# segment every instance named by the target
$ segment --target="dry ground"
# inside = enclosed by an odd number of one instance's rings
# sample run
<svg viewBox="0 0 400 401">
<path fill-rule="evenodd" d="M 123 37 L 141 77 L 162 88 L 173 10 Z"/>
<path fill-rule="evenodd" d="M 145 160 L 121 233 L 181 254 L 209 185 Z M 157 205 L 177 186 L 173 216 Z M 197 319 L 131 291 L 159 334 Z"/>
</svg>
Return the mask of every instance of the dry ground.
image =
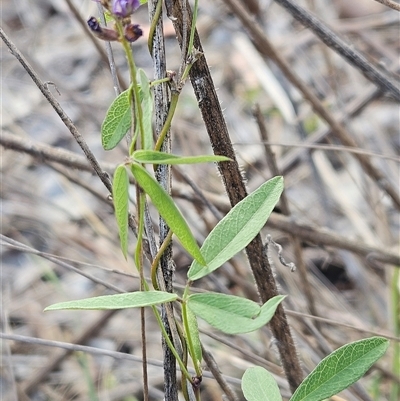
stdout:
<svg viewBox="0 0 400 401">
<path fill-rule="evenodd" d="M 141 362 L 131 359 L 77 352 L 69 354 L 61 348 L 29 342 L 31 338 L 89 346 L 141 357 L 139 313 L 130 309 L 107 315 L 101 312 L 43 312 L 44 307 L 55 302 L 112 293 L 102 282 L 128 291 L 139 287 L 132 259 L 125 261 L 119 249 L 117 229 L 107 191 L 94 174 L 79 167 L 83 156 L 73 138 L 16 59 L 1 42 L 1 114 L 2 118 L 1 211 L 2 256 L 1 267 L 1 332 L 25 337 L 2 341 L 0 392 L 2 400 L 141 400 Z M 284 217 L 279 207 L 262 233 L 264 239 L 268 233 L 283 246 L 286 261 L 295 261 L 292 244 L 293 235 L 300 240 L 305 268 L 311 289 L 307 297 L 300 269 L 293 273 L 279 262 L 274 250 L 270 251 L 281 293 L 288 295 L 285 304 L 305 373 L 310 371 L 329 352 L 345 343 L 377 334 L 398 337 L 400 321 L 398 299 L 399 283 L 394 281 L 394 269 L 399 266 L 399 208 L 364 171 L 356 157 L 341 144 L 324 123 L 278 69 L 259 55 L 239 21 L 221 1 L 200 0 L 199 32 L 237 154 L 250 191 L 272 176 L 253 111 L 258 103 L 285 183 L 291 217 Z M 99 130 L 106 111 L 115 95 L 109 70 L 64 0 L 1 0 L 1 26 L 43 80 L 55 83 L 49 87 L 99 160 L 109 172 L 127 155 L 126 143 L 109 153 L 101 149 Z M 367 158 L 399 193 L 399 108 L 393 99 L 376 91 L 376 86 L 273 2 L 262 1 L 258 19 L 275 48 L 335 117 L 340 118 Z M 359 5 L 347 11 L 336 1 L 302 2 L 398 84 L 399 13 L 369 0 L 360 0 Z M 290 393 L 278 361 L 275 343 L 267 327 L 249 335 L 231 337 L 220 334 L 201 322 L 202 339 L 228 380 L 240 395 L 239 380 L 246 368 L 255 364 L 265 366 L 276 378 L 286 400 Z M 212 152 L 189 81 L 181 96 L 172 129 L 174 152 L 188 155 Z M 347 400 L 389 400 L 392 389 L 400 380 L 392 374 L 396 340 L 392 340 L 388 352 L 358 385 L 340 395 Z M 209 278 L 198 283 L 203 288 L 258 299 L 245 255 L 241 254 Z M 200 242 L 217 221 L 176 169 L 173 178 L 173 195 Z M 180 168 L 223 214 L 230 206 L 214 165 Z M 147 318 L 147 348 L 150 359 L 149 374 L 152 400 L 162 400 L 163 372 L 156 362 L 161 360 L 160 334 L 149 311 Z M 144 5 L 134 17 L 144 30 L 144 38 L 134 44 L 136 64 L 152 76 L 152 66 L 146 43 L 149 27 L 147 9 Z M 171 22 L 165 20 L 168 70 L 179 68 L 179 51 Z M 184 282 L 190 259 L 177 244 L 174 249 L 177 291 Z M 214 379 L 204 379 L 204 400 L 222 400 L 222 393 Z M 74 2 L 84 20 L 96 13 L 96 4 L 88 0 Z M 125 59 L 118 46 L 114 46 L 116 64 L 126 80 Z M 130 249 L 131 255 L 136 242 L 132 234 Z M 310 312 L 325 320 L 312 319 Z"/>
</svg>

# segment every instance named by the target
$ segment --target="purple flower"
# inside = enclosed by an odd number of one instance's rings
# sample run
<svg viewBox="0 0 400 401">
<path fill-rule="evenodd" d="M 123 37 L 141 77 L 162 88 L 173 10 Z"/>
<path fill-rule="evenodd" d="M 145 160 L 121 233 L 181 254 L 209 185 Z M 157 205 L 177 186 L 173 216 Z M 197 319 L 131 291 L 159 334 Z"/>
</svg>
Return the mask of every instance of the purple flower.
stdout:
<svg viewBox="0 0 400 401">
<path fill-rule="evenodd" d="M 140 5 L 140 1 L 138 0 L 113 0 L 112 3 L 112 13 L 117 16 L 122 18 L 129 17 Z"/>
</svg>

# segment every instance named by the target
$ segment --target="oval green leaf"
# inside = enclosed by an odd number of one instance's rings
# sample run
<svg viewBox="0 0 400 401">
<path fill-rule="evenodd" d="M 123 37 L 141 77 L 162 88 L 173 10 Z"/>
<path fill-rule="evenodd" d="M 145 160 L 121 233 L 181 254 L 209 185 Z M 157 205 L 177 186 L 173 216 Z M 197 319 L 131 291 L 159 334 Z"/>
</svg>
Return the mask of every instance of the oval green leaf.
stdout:
<svg viewBox="0 0 400 401">
<path fill-rule="evenodd" d="M 205 155 L 186 157 L 163 152 L 148 150 L 136 150 L 132 155 L 133 160 L 139 163 L 152 164 L 166 164 L 170 165 L 185 164 L 191 164 L 213 162 L 229 161 L 230 159 L 224 156 L 210 155 Z"/>
<path fill-rule="evenodd" d="M 128 230 L 129 196 L 129 180 L 128 173 L 124 165 L 119 165 L 115 171 L 112 186 L 113 198 L 115 213 L 116 218 L 119 230 L 120 243 L 122 251 L 124 255 L 125 259 L 127 259 L 128 240 Z"/>
<path fill-rule="evenodd" d="M 373 337 L 344 345 L 323 359 L 317 366 L 305 379 L 297 389 L 289 401 L 318 401 L 323 400 L 332 396 L 347 388 L 361 378 L 365 373 L 386 351 L 389 345 L 389 341 L 381 337 Z"/>
<path fill-rule="evenodd" d="M 114 99 L 106 114 L 106 116 L 102 124 L 101 131 L 101 135 L 102 145 L 105 150 L 110 150 L 116 147 L 119 142 L 120 142 L 132 125 L 132 121 L 130 101 L 130 93 L 131 89 L 127 89 Z"/>
<path fill-rule="evenodd" d="M 100 310 L 123 309 L 149 306 L 173 301 L 179 298 L 177 294 L 159 291 L 140 291 L 121 294 L 108 295 L 77 300 L 57 303 L 47 307 L 44 311 L 57 310 L 64 310 L 68 309 L 81 310 Z"/>
<path fill-rule="evenodd" d="M 268 323 L 280 302 L 284 299 L 284 296 L 277 296 L 269 300 L 261 307 L 256 303 L 247 299 L 231 295 L 209 292 L 211 293 L 193 294 L 188 297 L 187 304 L 194 314 L 200 317 L 212 326 L 228 334 L 235 334 L 251 332 L 256 330 Z"/>
<path fill-rule="evenodd" d="M 155 207 L 184 247 L 189 253 L 199 264 L 204 266 L 206 263 L 202 255 L 194 237 L 187 223 L 171 197 L 150 174 L 150 173 L 138 164 L 134 163 L 131 166 L 132 172 L 137 182 L 151 199 Z"/>
<path fill-rule="evenodd" d="M 142 145 L 143 149 L 153 149 L 153 132 L 152 128 L 153 108 L 153 100 L 149 81 L 143 69 L 138 69 L 138 81 L 140 86 L 141 102 L 142 106 L 143 118 L 144 140 Z"/>
<path fill-rule="evenodd" d="M 201 252 L 207 263 L 206 268 L 196 261 L 193 262 L 188 272 L 188 279 L 192 281 L 197 280 L 212 272 L 248 245 L 254 238 L 265 224 L 273 209 L 278 201 L 283 190 L 283 177 L 275 177 L 263 184 L 256 190 L 232 208 L 230 212 L 218 223 L 205 240 L 201 249 Z"/>
<path fill-rule="evenodd" d="M 283 401 L 280 393 L 279 388 L 273 376 L 265 369 L 261 367 L 251 367 L 246 370 L 243 376 L 241 385 L 244 396 L 247 401 Z"/>
</svg>

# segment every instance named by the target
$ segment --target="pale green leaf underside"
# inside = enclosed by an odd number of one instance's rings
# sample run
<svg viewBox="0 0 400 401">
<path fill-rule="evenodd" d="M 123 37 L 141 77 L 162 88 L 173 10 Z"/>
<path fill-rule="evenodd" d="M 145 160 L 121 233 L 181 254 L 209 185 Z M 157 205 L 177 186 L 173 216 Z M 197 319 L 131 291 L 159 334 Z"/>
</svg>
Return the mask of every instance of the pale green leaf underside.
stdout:
<svg viewBox="0 0 400 401">
<path fill-rule="evenodd" d="M 192 359 L 198 363 L 199 364 L 201 363 L 202 357 L 202 351 L 198 327 L 197 318 L 190 308 L 187 308 L 187 313 L 188 323 L 190 334 L 194 350 L 195 355 L 191 355 Z"/>
<path fill-rule="evenodd" d="M 131 109 L 129 97 L 130 88 L 120 94 L 117 98 L 114 99 L 107 112 L 101 128 L 101 135 L 102 145 L 105 150 L 112 150 L 122 139 L 130 128 L 132 124 Z"/>
<path fill-rule="evenodd" d="M 389 341 L 381 337 L 373 337 L 344 345 L 335 351 L 322 360 L 304 381 L 300 385 L 289 401 L 320 401 L 338 393 L 352 384 L 362 377 L 365 373 L 386 351 L 389 345 Z"/>
<path fill-rule="evenodd" d="M 228 334 L 235 334 L 251 332 L 256 330 L 268 323 L 272 317 L 278 305 L 284 298 L 284 296 L 278 296 L 271 299 L 261 307 L 256 303 L 247 299 L 230 295 L 215 293 L 206 293 L 202 294 L 193 294 L 188 297 L 188 306 L 196 315 L 200 317 L 212 326 Z"/>
<path fill-rule="evenodd" d="M 188 278 L 193 281 L 201 278 L 215 270 L 249 244 L 259 232 L 266 222 L 274 207 L 278 201 L 283 189 L 283 177 L 275 177 L 262 185 L 256 190 L 236 205 L 232 209 L 215 227 L 204 241 L 201 251 L 207 263 L 206 268 L 196 261 L 193 262 L 188 272 Z"/>
<path fill-rule="evenodd" d="M 195 260 L 204 265 L 206 264 L 194 237 L 187 223 L 171 197 L 149 173 L 141 166 L 135 163 L 131 165 L 132 172 L 137 182 L 151 199 L 155 207 L 184 247 Z"/>
<path fill-rule="evenodd" d="M 149 81 L 145 73 L 142 69 L 138 69 L 138 80 L 140 84 L 141 99 L 143 116 L 144 139 L 144 143 L 142 145 L 143 149 L 153 149 L 153 133 L 152 129 L 153 109 L 153 100 L 150 87 Z"/>
<path fill-rule="evenodd" d="M 112 189 L 116 220 L 118 225 L 121 248 L 125 258 L 127 258 L 128 240 L 128 228 L 129 188 L 129 180 L 128 173 L 124 165 L 119 165 L 116 170 L 114 174 L 113 185 Z"/>
<path fill-rule="evenodd" d="M 102 296 L 58 303 L 57 303 L 47 307 L 44 311 L 57 310 L 75 309 L 78 310 L 99 310 L 122 309 L 149 306 L 173 301 L 177 299 L 179 295 L 160 291 L 140 291 L 128 293 Z"/>
<path fill-rule="evenodd" d="M 265 369 L 261 367 L 251 367 L 246 370 L 242 378 L 242 383 L 241 385 L 244 396 L 247 401 L 283 401 L 280 393 L 279 388 L 273 376 Z"/>
<path fill-rule="evenodd" d="M 171 165 L 184 164 L 188 164 L 203 163 L 212 162 L 229 161 L 230 159 L 224 156 L 208 155 L 192 156 L 188 157 L 170 154 L 171 153 L 160 152 L 149 150 L 136 150 L 132 155 L 132 159 L 139 163 L 152 164 L 166 164 Z"/>
</svg>

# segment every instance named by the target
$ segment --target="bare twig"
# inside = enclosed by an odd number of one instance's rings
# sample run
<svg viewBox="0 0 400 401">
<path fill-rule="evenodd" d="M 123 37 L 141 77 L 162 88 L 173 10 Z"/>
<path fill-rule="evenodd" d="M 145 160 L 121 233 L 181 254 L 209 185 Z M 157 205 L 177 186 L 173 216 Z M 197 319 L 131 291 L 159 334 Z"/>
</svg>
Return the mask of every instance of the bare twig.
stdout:
<svg viewBox="0 0 400 401">
<path fill-rule="evenodd" d="M 400 11 L 400 4 L 395 2 L 396 1 L 390 0 L 375 0 L 375 1 L 393 9 L 397 11 Z"/>
<path fill-rule="evenodd" d="M 67 355 L 73 352 L 80 351 L 95 355 L 102 355 L 109 356 L 117 360 L 126 360 L 136 362 L 142 362 L 141 358 L 131 354 L 101 349 L 94 347 L 68 343 L 57 341 L 40 339 L 38 338 L 0 332 L 0 338 L 5 339 L 44 346 L 59 348 L 63 349 Z M 235 385 L 240 385 L 241 381 L 240 379 L 235 378 L 224 375 L 224 379 L 228 382 Z M 155 359 L 148 359 L 148 363 L 153 366 L 163 367 L 163 362 Z M 203 375 L 204 377 L 213 379 L 213 376 L 210 372 L 204 371 Z M 188 372 L 195 374 L 195 370 L 189 367 Z"/>
<path fill-rule="evenodd" d="M 339 122 L 343 123 L 345 121 L 350 117 L 355 117 L 360 113 L 372 102 L 381 96 L 382 92 L 378 89 L 373 88 L 368 90 L 364 93 L 356 98 L 349 104 L 346 106 L 345 111 L 342 115 L 338 117 Z M 300 159 L 304 153 L 304 149 L 297 149 L 283 157 L 281 161 L 278 163 L 280 170 L 284 175 L 288 173 Z M 309 137 L 303 142 L 303 146 L 308 146 L 308 144 L 320 143 L 326 140 L 326 137 L 332 133 L 332 130 L 329 126 L 328 128 L 323 128 L 317 131 Z M 358 152 L 358 148 L 350 147 L 350 148 Z M 346 148 L 349 148 L 347 145 Z"/>
<path fill-rule="evenodd" d="M 360 255 L 372 261 L 378 261 L 394 265 L 400 265 L 400 257 L 396 252 L 352 240 L 347 237 L 341 236 L 329 230 L 310 226 L 304 224 L 300 225 L 281 215 L 272 213 L 267 223 L 267 227 L 275 228 L 299 237 L 304 241 L 308 241 L 316 245 L 325 246 L 348 250 Z"/>
<path fill-rule="evenodd" d="M 228 400 L 233 401 L 238 401 L 239 399 L 231 387 L 230 387 L 221 373 L 211 353 L 206 350 L 202 344 L 202 352 L 203 358 L 207 365 L 207 366 L 224 392 Z"/>
<path fill-rule="evenodd" d="M 306 84 L 296 74 L 286 60 L 284 60 L 270 42 L 259 25 L 238 0 L 224 0 L 234 12 L 251 35 L 254 44 L 259 52 L 263 55 L 272 59 L 279 67 L 291 83 L 297 87 L 303 95 L 310 103 L 317 114 L 329 124 L 332 131 L 341 142 L 346 146 L 353 147 L 357 147 L 357 143 L 342 125 L 322 103 Z M 395 206 L 400 210 L 400 196 L 397 189 L 389 181 L 387 177 L 371 163 L 367 156 L 356 154 L 354 155 L 359 161 L 364 170 L 376 183 L 376 184 L 390 196 Z"/>
<path fill-rule="evenodd" d="M 102 313 L 100 317 L 93 323 L 91 323 L 79 334 L 71 340 L 70 348 L 65 348 L 53 353 L 46 365 L 41 369 L 37 369 L 33 375 L 22 383 L 20 389 L 25 393 L 29 393 L 51 373 L 55 369 L 59 366 L 59 365 L 68 355 L 74 351 L 73 344 L 83 344 L 95 335 L 98 335 L 100 331 L 105 325 L 107 321 L 120 310 L 109 310 Z M 6 338 L 4 334 L 0 333 L 3 338 Z"/>
<path fill-rule="evenodd" d="M 14 250 L 21 252 L 33 254 L 39 256 L 56 264 L 70 271 L 72 271 L 90 280 L 94 283 L 99 284 L 117 293 L 122 293 L 126 292 L 125 290 L 115 286 L 108 282 L 98 278 L 77 268 L 69 263 L 63 261 L 56 257 L 40 251 L 21 243 L 10 238 L 0 233 L 0 240 L 2 245 Z"/>
<path fill-rule="evenodd" d="M 10 40 L 1 27 L 0 28 L 0 36 L 11 52 L 21 64 L 50 104 L 59 116 L 74 138 L 84 153 L 91 166 L 111 194 L 112 188 L 111 181 L 108 174 L 102 170 L 97 160 L 92 152 L 87 145 L 86 142 L 67 114 L 66 114 L 61 106 L 46 86 L 40 79 L 32 68 L 14 44 Z"/>
<path fill-rule="evenodd" d="M 335 33 L 325 24 L 313 15 L 301 7 L 295 2 L 291 0 L 276 0 L 276 2 L 282 6 L 296 19 L 301 23 L 313 31 L 325 44 L 347 60 L 352 65 L 364 74 L 366 78 L 375 84 L 384 92 L 388 92 L 398 101 L 400 101 L 400 88 L 369 62 L 352 46 L 348 44 Z"/>
<path fill-rule="evenodd" d="M 294 235 L 290 235 L 290 239 L 293 245 L 296 261 L 296 266 L 298 267 L 300 274 L 304 292 L 308 303 L 309 310 L 313 315 L 317 315 L 317 312 L 314 298 L 309 280 L 301 246 L 300 239 Z M 268 133 L 259 105 L 256 105 L 253 114 L 256 119 L 260 134 L 262 140 L 268 142 L 269 138 Z M 275 155 L 270 146 L 264 143 L 264 148 L 268 165 L 273 176 L 281 175 L 277 165 Z M 290 216 L 290 208 L 285 191 L 281 194 L 280 203 L 282 211 L 285 216 Z"/>
<path fill-rule="evenodd" d="M 395 253 L 383 248 L 376 247 L 352 240 L 347 237 L 341 236 L 331 231 L 299 223 L 282 215 L 272 213 L 267 224 L 272 227 L 288 233 L 293 232 L 303 240 L 308 241 L 323 246 L 331 246 L 336 248 L 345 249 L 380 262 L 395 265 L 400 265 L 400 256 Z M 72 152 L 55 148 L 50 146 L 20 139 L 14 135 L 3 132 L 0 138 L 0 144 L 7 148 L 30 154 L 35 157 L 46 160 L 55 161 L 69 167 L 76 168 L 86 171 L 92 172 L 91 167 L 83 157 Z M 229 203 L 225 199 L 203 190 L 203 195 L 221 211 L 227 213 L 230 209 Z M 199 199 L 194 197 L 187 188 L 176 182 L 175 187 L 172 192 L 174 196 L 180 197 L 192 201 L 199 201 Z M 109 163 L 104 163 L 103 166 L 107 172 L 115 170 L 116 165 Z"/>
</svg>

